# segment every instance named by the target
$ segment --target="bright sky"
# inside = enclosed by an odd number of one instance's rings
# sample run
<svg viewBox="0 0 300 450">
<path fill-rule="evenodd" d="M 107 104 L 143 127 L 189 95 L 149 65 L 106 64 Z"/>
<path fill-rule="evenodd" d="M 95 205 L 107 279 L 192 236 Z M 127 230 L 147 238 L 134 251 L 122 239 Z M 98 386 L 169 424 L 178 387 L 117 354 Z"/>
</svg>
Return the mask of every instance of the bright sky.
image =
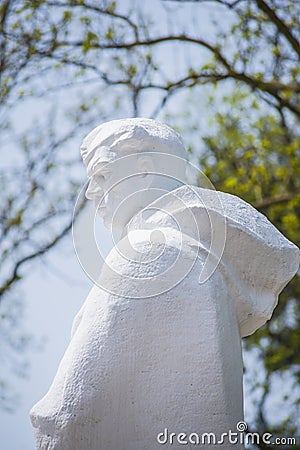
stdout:
<svg viewBox="0 0 300 450">
<path fill-rule="evenodd" d="M 69 342 L 72 320 L 84 301 L 92 285 L 90 281 L 78 263 L 73 246 L 71 234 L 69 235 L 61 246 L 56 249 L 44 260 L 44 264 L 38 262 L 33 265 L 28 276 L 22 286 L 22 292 L 25 298 L 26 314 L 24 322 L 24 328 L 30 331 L 38 338 L 45 337 L 46 342 L 42 351 L 32 351 L 29 355 L 31 367 L 29 372 L 30 376 L 25 380 L 12 378 L 15 389 L 21 393 L 21 403 L 14 413 L 10 414 L 0 410 L 1 431 L 0 444 L 1 450 L 34 450 L 33 436 L 28 414 L 31 407 L 37 401 L 47 392 L 57 370 L 59 362 Z M 104 244 L 104 249 L 107 253 L 111 245 L 109 234 L 98 220 L 98 237 Z M 199 21 L 193 20 L 193 14 L 195 6 L 187 5 L 186 17 L 178 10 L 177 17 L 181 16 L 181 20 L 192 17 L 192 21 L 187 21 L 188 26 L 196 29 Z M 162 62 L 168 63 L 176 61 L 176 48 L 174 54 L 162 55 Z M 204 18 L 199 34 L 208 33 L 211 29 L 208 21 Z M 194 55 L 186 53 L 186 62 L 188 65 Z M 145 2 L 145 6 L 150 4 L 153 11 L 153 2 Z M 145 110 L 152 110 L 147 103 Z M 201 105 L 198 112 L 201 117 Z M 197 11 L 201 14 L 201 7 Z M 167 1 L 164 7 L 168 8 Z M 167 9 L 164 14 L 169 14 Z M 20 120 L 18 115 L 15 120 Z M 11 375 L 7 374 L 9 380 Z M 78 142 L 78 152 L 80 142 Z"/>
<path fill-rule="evenodd" d="M 0 450 L 34 450 L 34 444 L 33 435 L 28 413 L 33 404 L 40 399 L 47 391 L 52 382 L 62 356 L 69 342 L 72 320 L 84 301 L 92 285 L 77 261 L 72 241 L 73 236 L 69 235 L 61 246 L 56 249 L 41 263 L 36 261 L 31 267 L 25 281 L 20 288 L 25 300 L 25 309 L 24 329 L 29 331 L 38 339 L 45 338 L 45 343 L 42 350 L 29 352 L 28 356 L 30 364 L 29 377 L 25 379 L 13 377 L 8 371 L 7 378 L 11 382 L 16 391 L 21 392 L 21 401 L 14 413 L 7 413 L 0 410 L 1 431 L 0 442 Z M 173 21 L 169 21 L 170 15 L 170 4 L 167 2 L 162 5 L 158 0 L 154 2 L 144 2 L 143 7 L 148 8 L 153 12 L 154 4 L 160 12 L 156 26 L 162 20 L 167 21 L 169 25 L 164 27 L 165 32 L 176 32 L 176 23 L 186 23 L 185 28 L 197 30 L 197 21 L 194 17 L 192 6 L 187 4 L 183 15 L 181 8 L 175 5 Z M 39 118 L 41 111 L 45 111 L 45 104 L 31 102 L 22 105 L 15 114 L 14 119 L 20 132 L 28 125 L 33 118 Z M 175 46 L 171 52 L 162 52 L 160 60 L 161 67 L 165 65 L 179 68 L 177 62 L 177 50 Z M 104 249 L 107 253 L 111 244 L 110 237 L 99 220 L 98 225 L 98 238 L 104 243 Z M 153 96 L 150 92 L 143 104 L 142 114 L 146 115 L 151 114 L 156 105 L 153 101 Z M 209 20 L 204 20 L 199 34 L 206 33 L 210 30 Z M 190 64 L 194 56 L 187 50 L 185 57 L 185 63 Z M 13 152 L 7 152 L 6 156 L 2 163 L 11 164 L 9 156 Z M 74 152 L 79 152 L 80 140 L 79 138 Z M 203 16 L 199 7 L 199 19 Z M 123 1 L 120 5 L 126 5 Z"/>
<path fill-rule="evenodd" d="M 73 248 L 72 237 L 70 234 L 65 240 L 64 244 L 55 250 L 47 259 L 44 264 L 35 264 L 34 268 L 22 286 L 22 290 L 26 296 L 26 316 L 23 326 L 37 337 L 45 337 L 46 341 L 42 351 L 34 351 L 29 354 L 31 366 L 29 371 L 30 375 L 26 380 L 13 378 L 14 386 L 20 392 L 22 396 L 20 405 L 13 414 L 0 411 L 1 433 L 1 450 L 34 450 L 34 444 L 33 435 L 28 413 L 31 407 L 37 401 L 46 393 L 52 382 L 62 356 L 69 342 L 72 320 L 84 301 L 92 285 L 79 264 Z M 109 235 L 98 220 L 98 231 L 104 242 L 104 251 L 108 252 L 110 245 Z"/>
</svg>

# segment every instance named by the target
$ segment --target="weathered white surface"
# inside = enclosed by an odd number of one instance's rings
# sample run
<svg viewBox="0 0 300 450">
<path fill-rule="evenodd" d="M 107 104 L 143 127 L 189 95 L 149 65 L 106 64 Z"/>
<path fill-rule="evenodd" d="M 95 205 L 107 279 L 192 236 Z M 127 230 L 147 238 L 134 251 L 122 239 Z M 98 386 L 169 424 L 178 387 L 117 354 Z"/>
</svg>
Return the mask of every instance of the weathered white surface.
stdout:
<svg viewBox="0 0 300 450">
<path fill-rule="evenodd" d="M 130 224 L 130 229 L 157 229 L 157 227 L 171 227 L 175 219 L 182 233 L 191 236 L 198 241 L 207 254 L 211 251 L 212 229 L 222 229 L 220 223 L 226 218 L 226 237 L 224 249 L 220 249 L 219 254 L 214 256 L 220 259 L 218 268 L 224 275 L 230 295 L 234 300 L 236 312 L 239 324 L 241 337 L 252 334 L 270 318 L 277 303 L 279 294 L 296 272 L 299 266 L 299 249 L 279 232 L 266 217 L 238 197 L 225 193 L 186 185 L 161 197 L 149 206 L 153 214 L 147 216 L 147 209 L 134 217 Z M 195 223 L 190 220 L 191 212 Z"/>
<path fill-rule="evenodd" d="M 264 216 L 236 197 L 199 188 L 184 186 L 161 197 L 154 195 L 154 202 L 149 206 L 149 192 L 139 200 L 149 208 L 134 216 L 123 237 L 109 255 L 102 270 L 98 284 L 92 290 L 79 317 L 73 327 L 73 336 L 49 392 L 31 411 L 31 419 L 35 428 L 37 450 L 150 450 L 162 448 L 155 438 L 167 428 L 170 433 L 198 433 L 213 432 L 219 437 L 223 432 L 236 431 L 236 423 L 243 419 L 241 336 L 252 333 L 269 319 L 276 304 L 278 293 L 295 273 L 299 264 L 299 253 L 297 248 L 283 237 Z M 213 259 L 220 263 L 206 282 L 199 284 L 199 275 L 213 250 Z M 214 231 L 222 230 L 224 219 L 227 224 L 227 237 L 224 250 L 218 245 L 212 246 Z M 107 186 L 99 180 L 91 196 L 96 202 Z M 244 447 L 227 443 L 221 446 L 225 449 L 240 449 Z M 118 287 L 118 294 L 106 291 L 107 286 Z M 165 448 L 182 448 L 176 441 L 173 445 L 166 444 Z M 137 184 L 131 183 L 124 191 L 128 194 Z M 102 158 L 103 154 L 100 150 L 92 156 Z M 118 128 L 113 128 L 113 132 L 119 140 Z M 202 448 L 219 448 L 219 446 L 208 445 Z M 170 180 L 169 191 L 175 185 Z M 96 174 L 102 166 L 97 164 Z M 185 448 L 195 448 L 191 443 Z M 112 218 L 113 207 L 108 215 Z M 104 143 L 102 137 L 97 145 Z"/>
<path fill-rule="evenodd" d="M 111 227 L 123 229 L 131 218 L 141 209 L 166 192 L 176 188 L 185 182 L 186 156 L 186 151 L 179 135 L 165 124 L 148 119 L 133 119 L 117 120 L 101 125 L 93 130 L 84 140 L 81 149 L 82 158 L 87 168 L 87 175 L 91 179 L 86 193 L 87 198 L 93 200 L 106 227 Z"/>
</svg>

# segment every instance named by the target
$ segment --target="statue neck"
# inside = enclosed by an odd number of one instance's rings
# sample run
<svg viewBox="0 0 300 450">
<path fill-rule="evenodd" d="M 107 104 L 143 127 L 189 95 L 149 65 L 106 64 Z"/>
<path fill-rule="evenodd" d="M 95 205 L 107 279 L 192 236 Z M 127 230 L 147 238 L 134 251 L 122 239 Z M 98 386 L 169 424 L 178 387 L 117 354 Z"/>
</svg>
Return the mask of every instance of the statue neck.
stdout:
<svg viewBox="0 0 300 450">
<path fill-rule="evenodd" d="M 121 239 L 127 235 L 128 231 L 128 227 L 132 220 L 139 212 L 148 207 L 159 198 L 177 188 L 182 184 L 177 182 L 175 183 L 168 183 L 168 186 L 160 187 L 150 187 L 142 191 L 135 193 L 129 198 L 128 198 L 124 206 L 127 210 L 125 215 L 124 213 L 124 220 L 122 224 L 121 220 L 118 224 L 118 229 L 114 230 L 115 234 L 119 235 L 119 239 Z"/>
</svg>

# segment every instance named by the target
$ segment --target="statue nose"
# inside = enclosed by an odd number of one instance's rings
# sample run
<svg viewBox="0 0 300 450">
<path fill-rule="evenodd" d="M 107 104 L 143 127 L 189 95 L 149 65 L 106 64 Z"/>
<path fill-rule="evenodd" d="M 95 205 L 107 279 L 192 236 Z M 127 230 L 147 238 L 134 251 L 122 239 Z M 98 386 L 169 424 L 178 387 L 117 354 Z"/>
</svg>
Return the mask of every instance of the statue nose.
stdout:
<svg viewBox="0 0 300 450">
<path fill-rule="evenodd" d="M 90 181 L 85 195 L 87 199 L 94 200 L 95 197 L 103 194 L 103 191 L 99 183 L 98 181 L 98 183 L 93 179 L 90 180 Z"/>
</svg>

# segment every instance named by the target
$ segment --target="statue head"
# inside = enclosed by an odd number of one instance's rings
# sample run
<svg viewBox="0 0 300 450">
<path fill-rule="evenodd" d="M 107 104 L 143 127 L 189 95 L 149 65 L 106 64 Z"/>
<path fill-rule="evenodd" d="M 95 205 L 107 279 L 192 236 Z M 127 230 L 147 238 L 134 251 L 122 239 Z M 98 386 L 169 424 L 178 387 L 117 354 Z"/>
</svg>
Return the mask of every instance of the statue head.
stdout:
<svg viewBox="0 0 300 450">
<path fill-rule="evenodd" d="M 94 201 L 99 214 L 103 218 L 105 226 L 110 227 L 113 222 L 114 227 L 122 229 L 137 212 L 165 193 L 174 189 L 184 184 L 186 165 L 186 151 L 180 137 L 173 129 L 162 123 L 149 119 L 137 118 L 116 120 L 105 123 L 97 127 L 89 133 L 82 143 L 81 150 L 82 159 L 87 168 L 89 183 L 86 193 L 86 197 Z"/>
</svg>

